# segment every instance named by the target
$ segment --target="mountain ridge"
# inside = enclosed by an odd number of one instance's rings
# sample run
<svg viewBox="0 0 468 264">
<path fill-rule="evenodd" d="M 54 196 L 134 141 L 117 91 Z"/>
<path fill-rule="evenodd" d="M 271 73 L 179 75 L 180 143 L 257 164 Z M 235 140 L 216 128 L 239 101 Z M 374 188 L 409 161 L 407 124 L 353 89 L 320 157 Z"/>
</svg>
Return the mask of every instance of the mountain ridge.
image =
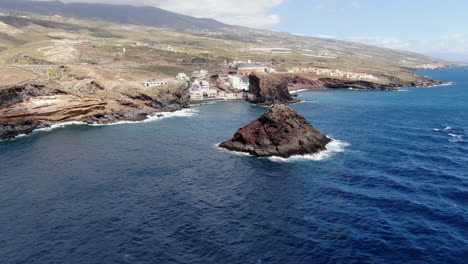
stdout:
<svg viewBox="0 0 468 264">
<path fill-rule="evenodd" d="M 165 28 L 179 32 L 194 35 L 218 39 L 239 41 L 263 45 L 278 46 L 284 48 L 293 48 L 305 50 L 321 50 L 334 56 L 353 56 L 361 58 L 374 58 L 395 64 L 401 67 L 416 68 L 426 64 L 444 66 L 457 65 L 455 63 L 407 51 L 402 51 L 345 41 L 304 36 L 300 36 L 288 33 L 229 25 L 207 18 L 197 18 L 168 11 L 152 6 L 144 6 L 80 3 L 65 3 L 58 1 L 47 1 L 41 2 L 26 0 L 0 0 L 0 8 L 27 12 L 31 12 L 49 16 L 57 15 L 85 19 L 96 19 L 115 23 Z"/>
</svg>

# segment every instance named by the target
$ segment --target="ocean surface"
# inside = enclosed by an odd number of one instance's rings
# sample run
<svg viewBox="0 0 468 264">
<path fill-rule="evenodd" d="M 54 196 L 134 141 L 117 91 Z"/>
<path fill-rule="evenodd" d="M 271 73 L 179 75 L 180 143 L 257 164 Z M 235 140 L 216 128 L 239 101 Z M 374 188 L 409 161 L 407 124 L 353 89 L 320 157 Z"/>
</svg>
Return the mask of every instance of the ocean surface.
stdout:
<svg viewBox="0 0 468 264">
<path fill-rule="evenodd" d="M 286 160 L 258 158 L 218 150 L 216 144 L 231 137 L 237 129 L 261 115 L 267 109 L 240 102 L 199 106 L 169 118 L 139 123 L 95 127 L 82 125 L 72 125 L 0 142 L 0 263 L 48 264 L 53 263 L 101 264 L 114 263 L 230 263 L 249 264 L 342 263 L 468 263 L 468 67 L 420 72 L 434 78 L 452 81 L 454 85 L 426 88 L 405 88 L 400 92 L 341 90 L 319 90 L 300 93 L 299 98 L 306 101 L 292 106 L 317 128 L 336 140 L 328 152 L 313 156 Z"/>
</svg>

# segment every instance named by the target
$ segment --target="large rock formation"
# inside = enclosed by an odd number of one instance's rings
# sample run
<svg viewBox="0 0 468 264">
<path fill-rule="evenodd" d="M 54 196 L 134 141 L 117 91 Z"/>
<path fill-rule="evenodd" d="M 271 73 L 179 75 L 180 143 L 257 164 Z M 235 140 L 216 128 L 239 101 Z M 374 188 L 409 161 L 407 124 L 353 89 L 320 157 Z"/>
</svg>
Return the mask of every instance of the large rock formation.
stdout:
<svg viewBox="0 0 468 264">
<path fill-rule="evenodd" d="M 249 76 L 250 85 L 249 88 L 249 93 L 255 97 L 248 100 L 253 103 L 266 105 L 288 103 L 294 103 L 299 101 L 293 99 L 288 89 L 288 85 L 287 76 L 282 75 L 278 74 L 253 74 Z"/>
<path fill-rule="evenodd" d="M 233 151 L 245 152 L 255 156 L 263 157 L 276 156 L 287 158 L 296 155 L 314 154 L 320 151 L 326 150 L 326 145 L 332 140 L 316 129 L 303 117 L 291 108 L 284 105 L 275 105 L 258 119 L 252 122 L 235 133 L 233 138 L 220 144 L 220 147 Z"/>
<path fill-rule="evenodd" d="M 386 84 L 362 80 L 341 79 L 335 78 L 316 78 L 306 75 L 289 74 L 285 75 L 278 75 L 275 79 L 283 81 L 288 88 L 289 91 L 295 91 L 303 89 L 320 89 L 324 88 L 339 89 L 346 89 L 350 88 L 362 90 L 397 90 L 401 87 L 425 87 L 445 84 L 446 82 L 437 80 L 433 80 L 425 77 L 419 77 L 419 79 L 411 82 L 405 81 L 395 77 L 386 76 L 384 77 L 391 82 Z M 261 78 L 261 76 L 257 76 L 257 78 Z"/>
<path fill-rule="evenodd" d="M 131 94 L 108 90 L 103 91 L 105 88 L 92 81 L 89 90 L 77 89 L 71 90 L 65 88 L 54 82 L 34 83 L 26 83 L 14 85 L 7 87 L 0 87 L 0 140 L 14 137 L 18 135 L 31 133 L 34 129 L 46 127 L 56 123 L 72 121 L 80 121 L 91 124 L 105 124 L 123 121 L 140 121 L 145 119 L 150 115 L 160 112 L 170 112 L 189 107 L 189 95 L 188 86 L 170 90 L 158 89 L 156 94 L 147 95 L 144 91 L 135 91 Z M 97 94 L 98 89 L 102 95 Z"/>
</svg>

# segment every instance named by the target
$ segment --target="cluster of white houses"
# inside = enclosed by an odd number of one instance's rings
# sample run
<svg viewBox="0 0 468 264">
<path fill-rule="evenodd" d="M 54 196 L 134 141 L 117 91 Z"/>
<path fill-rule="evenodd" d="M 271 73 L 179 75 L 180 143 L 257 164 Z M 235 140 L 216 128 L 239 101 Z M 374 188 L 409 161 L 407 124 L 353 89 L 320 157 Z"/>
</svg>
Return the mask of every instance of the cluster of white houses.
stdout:
<svg viewBox="0 0 468 264">
<path fill-rule="evenodd" d="M 192 101 L 208 100 L 220 99 L 225 100 L 238 100 L 245 99 L 247 96 L 246 90 L 248 90 L 249 86 L 248 78 L 246 76 L 234 75 L 229 75 L 226 77 L 218 77 L 225 80 L 225 85 L 228 85 L 235 89 L 242 90 L 242 92 L 234 93 L 230 92 L 220 91 L 211 88 L 211 84 L 209 78 L 208 71 L 204 70 L 192 72 L 192 79 L 193 81 L 190 88 L 190 95 Z"/>
<path fill-rule="evenodd" d="M 230 67 L 234 66 L 237 70 L 223 76 L 217 76 L 217 83 L 220 79 L 223 85 L 239 92 L 231 92 L 221 91 L 212 88 L 209 72 L 205 70 L 194 71 L 190 77 L 184 73 L 180 73 L 175 77 L 179 81 L 189 83 L 190 87 L 190 97 L 192 101 L 211 100 L 219 99 L 224 100 L 243 100 L 247 98 L 252 98 L 252 96 L 247 93 L 250 84 L 248 75 L 255 73 L 272 73 L 276 71 L 268 66 L 268 64 L 264 63 L 250 62 L 252 61 L 242 62 L 238 61 L 231 64 Z M 162 80 L 143 82 L 143 87 L 155 87 L 167 85 L 172 81 Z"/>
<path fill-rule="evenodd" d="M 326 68 L 314 67 L 309 67 L 305 68 L 296 68 L 292 70 L 292 72 L 301 73 L 305 73 L 312 74 L 329 76 L 334 77 L 346 78 L 350 79 L 359 80 L 365 79 L 370 80 L 378 80 L 378 78 L 370 74 L 366 73 L 347 72 L 335 69 Z"/>
</svg>

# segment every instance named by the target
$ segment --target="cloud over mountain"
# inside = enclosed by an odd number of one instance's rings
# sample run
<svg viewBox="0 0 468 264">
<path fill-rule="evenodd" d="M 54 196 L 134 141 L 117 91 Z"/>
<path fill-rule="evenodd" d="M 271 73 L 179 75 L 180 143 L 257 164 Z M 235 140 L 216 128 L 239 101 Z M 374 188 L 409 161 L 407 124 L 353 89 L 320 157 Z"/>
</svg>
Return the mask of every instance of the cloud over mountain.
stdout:
<svg viewBox="0 0 468 264">
<path fill-rule="evenodd" d="M 202 0 L 195 1 L 191 0 L 105 0 L 60 0 L 66 3 L 76 2 L 95 3 L 117 4 L 144 5 L 155 6 L 167 10 L 183 14 L 201 18 L 212 18 L 225 23 L 260 28 L 269 28 L 279 23 L 281 18 L 278 15 L 270 13 L 270 9 L 278 6 L 284 2 L 284 0 Z M 44 0 L 36 0 L 39 1 L 46 1 Z"/>
</svg>

